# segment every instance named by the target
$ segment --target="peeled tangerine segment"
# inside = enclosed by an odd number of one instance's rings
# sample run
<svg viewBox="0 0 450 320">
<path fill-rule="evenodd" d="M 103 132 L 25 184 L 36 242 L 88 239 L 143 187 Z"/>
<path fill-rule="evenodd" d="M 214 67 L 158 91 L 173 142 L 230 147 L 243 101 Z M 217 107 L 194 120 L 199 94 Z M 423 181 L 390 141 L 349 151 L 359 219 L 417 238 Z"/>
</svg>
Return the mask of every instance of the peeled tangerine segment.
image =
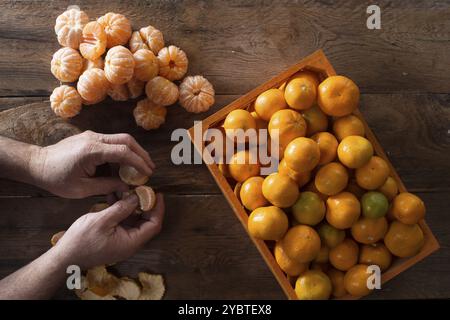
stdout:
<svg viewBox="0 0 450 320">
<path fill-rule="evenodd" d="M 70 47 L 74 49 L 78 49 L 81 41 L 82 35 L 82 31 L 85 25 L 89 22 L 89 18 L 87 14 L 83 11 L 75 9 L 69 9 L 57 17 L 56 22 L 54 29 L 57 36 L 58 41 L 62 46 L 66 47 Z"/>
<path fill-rule="evenodd" d="M 144 184 L 148 181 L 149 177 L 139 172 L 138 170 L 131 166 L 125 165 L 121 165 L 119 169 L 119 176 L 123 182 L 124 182 L 129 185 L 135 186 L 139 186 Z"/>
<path fill-rule="evenodd" d="M 188 68 L 188 59 L 184 51 L 179 48 L 175 46 L 171 45 L 160 50 L 158 54 L 159 66 L 159 71 L 160 75 L 172 81 L 182 79 L 186 73 Z"/>
<path fill-rule="evenodd" d="M 134 99 L 140 96 L 144 93 L 145 85 L 146 83 L 143 81 L 139 80 L 134 77 L 126 84 L 128 89 L 130 98 L 133 99 Z"/>
<path fill-rule="evenodd" d="M 63 85 L 54 89 L 50 97 L 51 107 L 55 114 L 63 118 L 70 118 L 78 114 L 82 107 L 82 100 L 76 89 L 70 86 Z"/>
<path fill-rule="evenodd" d="M 106 49 L 107 39 L 107 35 L 103 27 L 96 21 L 88 22 L 83 29 L 82 36 L 82 40 L 79 47 L 81 55 L 85 58 L 91 60 L 95 60 L 102 56 Z"/>
<path fill-rule="evenodd" d="M 139 80 L 144 81 L 148 81 L 153 78 L 157 76 L 159 72 L 159 65 L 157 57 L 153 53 L 153 52 L 147 49 L 138 49 L 133 55 L 135 63 L 134 76 Z"/>
<path fill-rule="evenodd" d="M 107 37 L 107 42 L 106 46 L 109 48 L 119 45 L 123 45 L 127 44 L 130 38 L 132 31 L 130 22 L 124 15 L 110 12 L 101 17 L 96 21 L 103 27 L 106 33 Z"/>
<path fill-rule="evenodd" d="M 158 105 L 148 99 L 145 99 L 138 102 L 136 108 L 132 111 L 137 125 L 140 126 L 146 130 L 156 129 L 160 127 L 165 121 L 167 110 L 164 106 Z"/>
<path fill-rule="evenodd" d="M 86 70 L 82 75 L 81 75 L 77 84 L 78 93 L 79 93 L 83 100 L 83 104 L 93 104 L 97 103 L 101 101 L 106 97 L 107 91 L 110 85 L 107 79 L 103 70 L 96 68 Z"/>
<path fill-rule="evenodd" d="M 148 26 L 140 29 L 139 32 L 141 37 L 144 41 L 150 50 L 152 50 L 155 55 L 164 47 L 164 40 L 162 32 L 152 26 Z"/>
<path fill-rule="evenodd" d="M 145 212 L 150 210 L 155 206 L 156 200 L 156 196 L 154 191 L 151 187 L 147 186 L 138 186 L 135 190 L 137 197 L 138 195 L 140 205 L 140 209 Z"/>
<path fill-rule="evenodd" d="M 79 77 L 82 71 L 83 67 L 83 59 L 80 55 L 77 50 L 68 47 L 64 47 L 55 52 L 51 61 L 51 71 L 54 76 L 59 80 L 63 82 L 72 82 L 76 81 Z"/>
<path fill-rule="evenodd" d="M 202 76 L 199 75 L 195 76 L 190 76 L 186 77 L 180 85 L 179 90 L 179 99 L 181 106 L 190 112 L 196 113 L 205 112 L 213 105 L 215 101 L 214 97 L 215 93 L 214 89 L 211 83 L 205 78 Z"/>
<path fill-rule="evenodd" d="M 133 54 L 126 48 L 122 46 L 115 46 L 108 51 L 105 60 L 105 66 L 104 68 L 105 74 L 110 83 L 115 84 L 124 84 L 131 80 L 133 76 L 135 64 Z"/>
<path fill-rule="evenodd" d="M 149 81 L 146 85 L 145 90 L 148 98 L 156 104 L 159 105 L 166 106 L 174 104 L 178 100 L 179 92 L 178 87 L 174 83 L 167 79 L 161 76 L 157 76 Z"/>
</svg>

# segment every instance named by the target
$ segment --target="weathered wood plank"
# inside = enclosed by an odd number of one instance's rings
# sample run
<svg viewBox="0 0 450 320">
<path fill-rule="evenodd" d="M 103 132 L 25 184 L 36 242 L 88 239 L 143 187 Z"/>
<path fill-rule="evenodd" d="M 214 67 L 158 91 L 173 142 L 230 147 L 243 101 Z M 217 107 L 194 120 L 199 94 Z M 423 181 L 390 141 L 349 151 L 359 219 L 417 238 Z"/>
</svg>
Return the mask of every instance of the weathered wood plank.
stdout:
<svg viewBox="0 0 450 320">
<path fill-rule="evenodd" d="M 167 298 L 200 299 L 222 298 L 227 299 L 283 299 L 284 295 L 223 197 L 219 195 L 201 196 L 181 196 L 166 194 L 167 212 L 162 233 L 132 258 L 117 265 L 114 269 L 122 275 L 136 276 L 137 272 L 145 270 L 164 274 L 167 282 Z M 92 198 L 85 200 L 66 200 L 58 198 L 36 198 L 10 199 L 1 198 L 0 203 L 2 214 L 0 221 L 0 277 L 5 276 L 38 256 L 50 247 L 49 240 L 52 234 L 65 229 L 100 198 Z M 384 289 L 369 298 L 444 298 L 448 296 L 448 289 L 446 285 L 450 280 L 447 263 L 450 256 L 450 237 L 445 223 L 447 215 L 447 205 L 442 200 L 444 193 L 420 193 L 428 207 L 427 221 L 443 247 L 439 251 L 405 272 L 385 285 Z M 58 298 L 74 298 L 63 289 Z"/>
<path fill-rule="evenodd" d="M 450 10 L 449 1 L 434 2 L 426 1 L 378 1 L 382 15 L 382 30 L 368 30 L 366 26 L 366 13 L 367 3 L 355 0 L 326 2 L 293 1 L 172 1 L 162 0 L 149 2 L 109 0 L 90 2 L 81 1 L 80 5 L 93 19 L 109 11 L 121 12 L 130 18 L 135 28 L 151 24 L 162 30 L 168 43 L 176 44 L 183 48 L 190 58 L 190 74 L 200 73 L 207 76 L 221 94 L 242 94 L 318 48 L 323 48 L 337 71 L 347 75 L 356 81 L 364 92 L 410 91 L 443 93 L 450 92 L 450 75 L 448 67 L 450 63 Z M 53 30 L 54 19 L 67 7 L 67 1 L 1 1 L 0 6 L 0 96 L 37 95 L 48 95 L 57 84 L 49 69 L 51 55 L 58 47 Z"/>
<path fill-rule="evenodd" d="M 450 191 L 450 177 L 448 173 L 450 169 L 450 142 L 448 130 L 450 126 L 450 96 L 445 94 L 362 94 L 361 110 L 408 188 L 414 192 Z M 127 132 L 133 135 L 150 153 L 158 167 L 152 180 L 152 184 L 161 190 L 173 193 L 190 194 L 221 193 L 204 166 L 194 165 L 174 165 L 170 160 L 170 154 L 173 147 L 177 142 L 170 142 L 171 132 L 177 128 L 190 128 L 195 120 L 200 120 L 238 97 L 219 95 L 215 106 L 206 114 L 192 115 L 177 106 L 170 107 L 166 123 L 160 130 L 146 131 L 135 126 L 132 116 L 132 103 L 107 102 L 95 106 L 85 107 L 80 115 L 72 121 L 81 128 L 107 133 Z M 32 187 L 0 179 L 0 196 L 34 196 L 46 194 Z M 0 102 L 0 106 L 15 105 L 15 98 L 2 98 Z"/>
</svg>

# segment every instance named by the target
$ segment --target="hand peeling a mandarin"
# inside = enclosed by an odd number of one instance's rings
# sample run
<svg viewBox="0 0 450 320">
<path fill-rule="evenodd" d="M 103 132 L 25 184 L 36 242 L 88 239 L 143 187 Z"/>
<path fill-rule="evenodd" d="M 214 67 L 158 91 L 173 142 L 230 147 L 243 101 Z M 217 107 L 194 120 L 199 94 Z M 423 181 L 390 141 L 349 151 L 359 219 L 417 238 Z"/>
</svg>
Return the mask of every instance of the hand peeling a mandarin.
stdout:
<svg viewBox="0 0 450 320">
<path fill-rule="evenodd" d="M 101 134 L 88 131 L 65 139 L 54 145 L 46 147 L 38 147 L 0 137 L 0 158 L 5 159 L 0 165 L 4 172 L 10 172 L 15 179 L 36 185 L 61 197 L 78 199 L 96 195 L 105 195 L 105 201 L 93 205 L 89 212 L 78 218 L 67 230 L 56 233 L 50 240 L 52 248 L 28 265 L 0 281 L 0 298 L 21 299 L 39 299 L 50 298 L 67 277 L 66 270 L 68 266 L 75 265 L 90 273 L 102 266 L 108 266 L 127 259 L 148 241 L 160 232 L 165 211 L 163 195 L 154 191 L 150 186 L 145 185 L 156 168 L 148 153 L 129 134 Z M 104 288 L 92 285 L 87 276 L 83 283 L 87 286 L 75 292 L 82 299 L 161 299 L 164 292 L 164 283 L 161 276 L 141 272 L 138 281 L 125 277 L 119 278 L 109 273 L 113 281 Z M 109 165 L 121 165 L 117 174 L 112 176 L 97 176 L 98 166 Z M 27 285 L 21 287 L 16 284 L 27 278 Z M 112 201 L 114 194 L 120 196 L 118 201 Z M 8 156 L 3 156 L 8 149 Z M 42 270 L 37 274 L 34 270 Z"/>
</svg>

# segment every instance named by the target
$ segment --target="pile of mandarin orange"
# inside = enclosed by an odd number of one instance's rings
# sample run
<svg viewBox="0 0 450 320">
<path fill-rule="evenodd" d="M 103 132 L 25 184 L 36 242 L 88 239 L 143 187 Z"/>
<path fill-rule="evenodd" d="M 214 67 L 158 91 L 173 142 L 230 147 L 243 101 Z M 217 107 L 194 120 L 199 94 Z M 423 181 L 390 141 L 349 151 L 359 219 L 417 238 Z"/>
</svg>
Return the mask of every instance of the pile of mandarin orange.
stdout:
<svg viewBox="0 0 450 320">
<path fill-rule="evenodd" d="M 360 297 L 371 293 L 366 281 L 369 277 L 368 266 L 377 265 L 382 273 L 389 268 L 394 257 L 404 258 L 418 254 L 424 242 L 424 235 L 418 223 L 425 216 L 425 206 L 421 199 L 410 193 L 399 193 L 397 184 L 386 161 L 374 153 L 374 148 L 366 136 L 364 122 L 353 113 L 358 107 L 360 95 L 357 85 L 349 78 L 342 76 L 331 76 L 320 82 L 318 74 L 304 69 L 296 74 L 278 88 L 274 88 L 260 94 L 248 111 L 239 109 L 229 113 L 222 126 L 226 131 L 268 128 L 269 136 L 277 131 L 280 148 L 278 171 L 262 178 L 260 174 L 260 164 L 251 162 L 250 147 L 234 154 L 228 162 L 219 164 L 220 171 L 235 184 L 235 194 L 249 213 L 248 230 L 251 236 L 264 240 L 274 247 L 274 256 L 279 266 L 295 283 L 295 291 L 299 299 L 327 299 L 331 297 L 339 298 L 350 295 Z M 269 141 L 258 141 L 259 147 Z"/>
<path fill-rule="evenodd" d="M 78 8 L 70 8 L 56 18 L 55 31 L 59 42 L 63 47 L 54 53 L 51 63 L 51 72 L 62 84 L 55 88 L 50 98 L 52 110 L 60 117 L 71 118 L 79 113 L 83 105 L 91 105 L 101 102 L 108 96 L 117 101 L 123 101 L 140 97 L 145 92 L 146 98 L 138 102 L 133 112 L 137 124 L 145 129 L 156 129 L 165 122 L 167 111 L 166 107 L 174 104 L 178 101 L 187 111 L 197 113 L 207 111 L 214 103 L 214 89 L 210 82 L 201 75 L 184 77 L 188 69 L 188 58 L 184 51 L 173 45 L 166 47 L 162 32 L 152 26 L 143 27 L 134 32 L 130 22 L 124 15 L 110 12 L 94 21 L 89 21 L 89 16 Z"/>
</svg>

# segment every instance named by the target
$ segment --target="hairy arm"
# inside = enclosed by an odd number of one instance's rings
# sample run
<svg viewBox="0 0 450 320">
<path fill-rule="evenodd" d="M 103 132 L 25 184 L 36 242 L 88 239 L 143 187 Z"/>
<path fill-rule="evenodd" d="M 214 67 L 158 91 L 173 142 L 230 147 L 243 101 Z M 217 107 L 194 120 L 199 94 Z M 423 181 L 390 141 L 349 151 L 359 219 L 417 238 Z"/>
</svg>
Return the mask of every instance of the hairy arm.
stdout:
<svg viewBox="0 0 450 320">
<path fill-rule="evenodd" d="M 61 285 L 66 277 L 66 269 L 68 265 L 68 261 L 59 251 L 58 247 L 53 247 L 38 258 L 19 270 L 0 281 L 0 300 L 10 299 L 19 300 L 49 299 Z"/>
<path fill-rule="evenodd" d="M 102 211 L 83 215 L 73 223 L 54 247 L 29 264 L 0 281 L 0 299 L 49 299 L 64 282 L 67 277 L 66 270 L 69 265 L 78 265 L 83 271 L 96 266 L 105 265 L 125 260 L 132 255 L 149 240 L 158 234 L 161 230 L 165 208 L 162 194 L 157 194 L 157 202 L 153 209 L 140 215 L 132 215 L 138 204 L 138 199 L 136 195 L 132 195 L 126 199 L 118 201 L 110 207 Z"/>
</svg>

